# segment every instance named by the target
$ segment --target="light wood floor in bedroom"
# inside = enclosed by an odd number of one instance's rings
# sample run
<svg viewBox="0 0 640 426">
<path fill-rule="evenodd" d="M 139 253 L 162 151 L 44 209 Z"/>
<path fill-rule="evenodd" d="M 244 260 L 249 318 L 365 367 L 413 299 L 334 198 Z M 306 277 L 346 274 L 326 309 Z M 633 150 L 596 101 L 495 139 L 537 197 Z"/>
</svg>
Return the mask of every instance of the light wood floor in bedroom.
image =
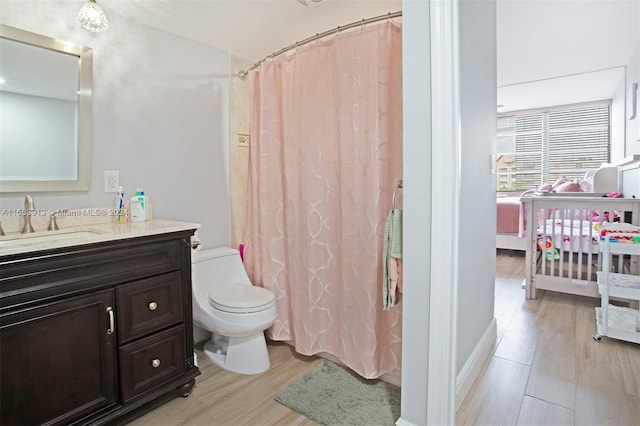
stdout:
<svg viewBox="0 0 640 426">
<path fill-rule="evenodd" d="M 498 327 L 498 338 L 495 352 L 484 373 L 476 382 L 457 413 L 457 425 L 633 425 L 640 426 L 640 345 L 604 338 L 597 343 L 591 338 L 595 331 L 595 308 L 600 300 L 551 292 L 541 292 L 536 300 L 524 300 L 520 286 L 524 275 L 524 256 L 508 251 L 500 251 L 497 258 L 496 303 L 495 311 Z"/>
<path fill-rule="evenodd" d="M 457 413 L 456 425 L 577 425 L 640 425 L 640 345 L 603 338 L 599 343 L 591 339 L 595 329 L 595 307 L 599 300 L 559 294 L 541 292 L 538 299 L 526 301 L 520 285 L 524 276 L 524 258 L 514 252 L 503 251 L 497 255 L 496 312 L 498 335 L 495 352 L 483 374 L 479 377 Z M 157 409 L 134 421 L 133 425 L 165 426 L 182 425 L 229 426 L 244 425 L 315 425 L 310 421 L 272 400 L 276 393 L 310 371 L 320 362 L 319 358 L 296 356 L 286 344 L 272 344 L 270 348 L 272 367 L 266 374 L 255 376 L 243 376 L 224 371 L 211 363 L 197 350 L 202 375 L 197 378 L 197 385 L 190 397 L 174 399 Z"/>
</svg>

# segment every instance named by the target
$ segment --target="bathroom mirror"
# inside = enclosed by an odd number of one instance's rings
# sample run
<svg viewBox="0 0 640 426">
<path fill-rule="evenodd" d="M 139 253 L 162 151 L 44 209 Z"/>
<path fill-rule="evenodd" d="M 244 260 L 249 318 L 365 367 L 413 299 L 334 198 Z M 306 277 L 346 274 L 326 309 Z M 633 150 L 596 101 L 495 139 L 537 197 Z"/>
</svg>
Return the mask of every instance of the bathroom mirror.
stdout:
<svg viewBox="0 0 640 426">
<path fill-rule="evenodd" d="M 48 37 L 12 27 L 0 24 L 0 192 L 83 191 L 90 190 L 91 132 L 92 49 L 73 43 Z"/>
</svg>

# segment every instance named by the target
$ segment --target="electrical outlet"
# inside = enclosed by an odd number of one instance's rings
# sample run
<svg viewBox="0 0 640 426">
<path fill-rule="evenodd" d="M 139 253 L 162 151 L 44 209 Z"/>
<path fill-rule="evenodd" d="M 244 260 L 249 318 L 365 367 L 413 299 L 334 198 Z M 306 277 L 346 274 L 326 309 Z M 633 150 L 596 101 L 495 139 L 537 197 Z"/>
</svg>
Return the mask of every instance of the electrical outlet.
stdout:
<svg viewBox="0 0 640 426">
<path fill-rule="evenodd" d="M 238 134 L 238 146 L 247 147 L 249 146 L 249 135 L 247 134 Z"/>
<path fill-rule="evenodd" d="M 104 173 L 104 192 L 117 192 L 119 185 L 119 170 L 105 170 Z"/>
</svg>

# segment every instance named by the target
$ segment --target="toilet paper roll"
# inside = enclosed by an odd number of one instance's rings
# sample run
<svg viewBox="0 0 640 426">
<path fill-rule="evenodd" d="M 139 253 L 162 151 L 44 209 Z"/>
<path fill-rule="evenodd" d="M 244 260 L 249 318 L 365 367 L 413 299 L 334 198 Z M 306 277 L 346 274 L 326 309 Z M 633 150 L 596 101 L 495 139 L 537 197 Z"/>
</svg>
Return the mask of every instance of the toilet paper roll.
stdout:
<svg viewBox="0 0 640 426">
<path fill-rule="evenodd" d="M 191 248 L 194 250 L 200 250 L 202 246 L 202 242 L 198 237 L 197 235 L 193 235 L 190 240 L 191 244 Z"/>
</svg>

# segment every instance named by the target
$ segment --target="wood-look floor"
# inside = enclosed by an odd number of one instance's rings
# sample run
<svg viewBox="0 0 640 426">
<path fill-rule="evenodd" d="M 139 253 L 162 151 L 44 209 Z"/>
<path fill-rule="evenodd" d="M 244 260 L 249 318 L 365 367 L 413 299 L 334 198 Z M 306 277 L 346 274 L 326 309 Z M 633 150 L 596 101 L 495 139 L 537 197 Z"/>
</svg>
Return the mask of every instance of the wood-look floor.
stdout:
<svg viewBox="0 0 640 426">
<path fill-rule="evenodd" d="M 539 292 L 537 300 L 524 300 L 521 284 L 524 274 L 524 256 L 519 252 L 500 251 L 497 257 L 495 311 L 498 327 L 498 337 L 494 354 L 483 373 L 476 381 L 457 413 L 456 425 L 618 425 L 640 426 L 640 345 L 603 337 L 599 343 L 592 339 L 595 329 L 595 309 L 600 300 L 551 292 Z"/>
<path fill-rule="evenodd" d="M 604 338 L 600 343 L 591 339 L 595 329 L 595 308 L 599 300 L 541 291 L 536 300 L 525 300 L 521 285 L 524 274 L 524 257 L 516 252 L 500 251 L 497 258 L 495 311 L 498 327 L 498 337 L 493 356 L 463 402 L 456 416 L 456 425 L 577 425 L 627 425 L 640 426 L 640 345 Z M 316 357 L 305 357 L 295 354 L 287 344 L 271 343 L 270 348 L 272 368 L 262 375 L 244 376 L 226 371 L 212 364 L 200 350 L 196 350 L 202 375 L 198 379 L 191 397 L 174 399 L 134 421 L 132 425 L 168 426 L 181 425 L 229 426 L 244 425 L 315 425 L 311 421 L 277 403 L 273 398 L 281 390 L 312 370 L 321 360 Z"/>
<path fill-rule="evenodd" d="M 196 352 L 201 375 L 196 378 L 196 385 L 191 395 L 186 398 L 176 398 L 130 423 L 130 425 L 147 426 L 174 426 L 178 425 L 227 426 L 252 425 L 258 426 L 277 425 L 316 425 L 312 421 L 283 406 L 274 400 L 275 395 L 280 391 L 314 369 L 321 359 L 317 357 L 305 357 L 294 352 L 288 344 L 271 342 L 269 346 L 271 368 L 265 373 L 257 375 L 241 375 L 224 370 L 211 362 L 202 351 L 202 344 L 196 345 Z"/>
</svg>

